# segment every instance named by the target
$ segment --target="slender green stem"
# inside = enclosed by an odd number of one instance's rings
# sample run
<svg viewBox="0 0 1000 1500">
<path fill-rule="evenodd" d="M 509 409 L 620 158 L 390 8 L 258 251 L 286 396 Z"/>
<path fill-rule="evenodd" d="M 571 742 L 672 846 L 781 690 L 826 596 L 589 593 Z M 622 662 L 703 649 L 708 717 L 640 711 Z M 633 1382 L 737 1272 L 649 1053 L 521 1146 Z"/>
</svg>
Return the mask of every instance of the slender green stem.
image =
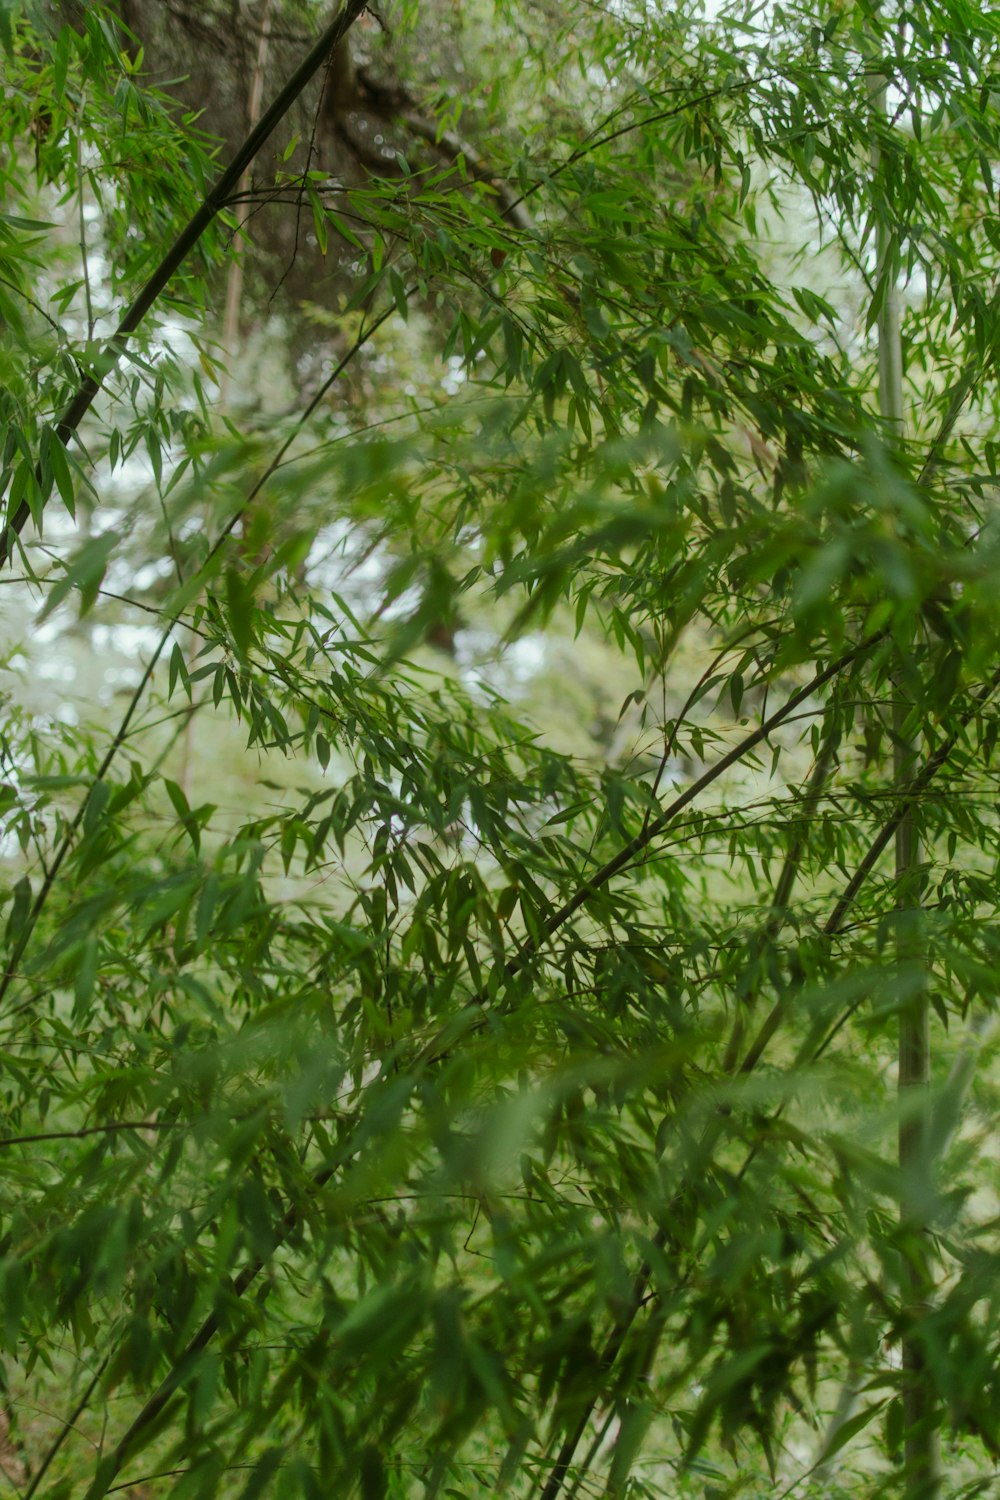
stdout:
<svg viewBox="0 0 1000 1500">
<path fill-rule="evenodd" d="M 52 1463 L 82 1414 L 86 1409 L 107 1367 L 111 1354 L 105 1356 L 95 1371 L 80 1397 L 69 1418 L 64 1421 L 57 1435 L 46 1452 L 38 1468 L 32 1476 L 27 1488 L 24 1492 L 24 1500 L 32 1500 Z"/>
<path fill-rule="evenodd" d="M 900 1210 L 905 1328 L 902 1339 L 904 1442 L 904 1494 L 907 1500 L 933 1500 L 940 1490 L 937 1405 L 928 1378 L 919 1325 L 933 1291 L 933 1271 L 928 1239 L 932 1165 L 929 1152 L 930 1012 L 928 987 L 923 981 L 905 1001 L 899 1013 L 898 1061 Z M 904 433 L 903 360 L 897 266 L 891 212 L 882 195 L 885 188 L 879 134 L 886 122 L 886 83 L 876 74 L 868 84 L 873 126 L 872 173 L 877 236 L 877 284 L 881 297 L 878 319 L 879 411 L 894 443 L 900 442 Z M 895 832 L 895 872 L 897 884 L 896 951 L 901 970 L 919 964 L 922 958 L 919 883 L 922 855 L 915 800 L 906 798 Z M 902 669 L 897 673 L 893 704 L 893 773 L 897 787 L 910 783 L 920 749 L 911 727 L 911 703 Z"/>
<path fill-rule="evenodd" d="M 903 1282 L 908 1326 L 902 1337 L 905 1491 L 908 1500 L 931 1500 L 940 1490 L 936 1402 L 930 1386 L 919 1325 L 933 1293 L 934 1278 L 927 1217 L 932 1198 L 931 1181 L 933 1167 L 929 1143 L 929 1093 L 931 1070 L 929 993 L 923 980 L 900 1010 L 898 1064 L 899 1119 L 898 1136 Z M 896 945 L 900 966 L 921 961 L 919 896 L 914 889 L 921 865 L 921 851 L 914 804 L 909 802 L 895 834 L 895 861 L 898 886 Z M 900 731 L 894 753 L 896 775 L 904 781 L 912 763 L 914 744 L 902 736 L 907 704 L 898 700 L 895 712 Z"/>
</svg>

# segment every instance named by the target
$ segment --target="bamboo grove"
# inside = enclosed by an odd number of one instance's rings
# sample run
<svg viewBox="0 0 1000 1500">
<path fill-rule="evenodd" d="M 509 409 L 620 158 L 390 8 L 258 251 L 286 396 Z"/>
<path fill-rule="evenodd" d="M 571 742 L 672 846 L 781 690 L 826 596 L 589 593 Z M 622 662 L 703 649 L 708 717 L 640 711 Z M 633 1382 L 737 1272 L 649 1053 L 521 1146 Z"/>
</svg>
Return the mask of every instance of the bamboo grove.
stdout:
<svg viewBox="0 0 1000 1500">
<path fill-rule="evenodd" d="M 1000 52 L 997 18 L 967 3 L 696 5 L 348 0 L 335 15 L 308 3 L 34 5 L 1 0 L 0 315 L 3 528 L 0 909 L 0 1490 L 21 1497 L 479 1496 L 987 1495 L 1000 1451 L 1000 1345 L 993 1019 L 1000 961 L 995 754 L 1000 725 L 997 320 Z M 185 52 L 219 81 L 215 98 L 185 84 Z M 589 708 L 568 694 L 589 660 L 601 663 Z"/>
</svg>

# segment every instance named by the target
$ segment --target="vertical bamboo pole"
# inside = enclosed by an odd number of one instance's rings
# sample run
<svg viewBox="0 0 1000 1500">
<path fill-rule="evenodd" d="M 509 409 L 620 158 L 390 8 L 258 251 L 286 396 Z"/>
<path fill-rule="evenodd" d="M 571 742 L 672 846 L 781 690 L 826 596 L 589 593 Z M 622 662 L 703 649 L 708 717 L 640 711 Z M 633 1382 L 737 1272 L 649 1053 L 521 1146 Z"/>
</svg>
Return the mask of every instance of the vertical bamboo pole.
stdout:
<svg viewBox="0 0 1000 1500">
<path fill-rule="evenodd" d="M 925 1310 L 933 1276 L 926 1235 L 930 1180 L 928 1111 L 931 1068 L 928 991 L 923 983 L 900 1010 L 898 1045 L 898 1159 L 900 1178 L 900 1218 L 905 1252 L 903 1262 L 904 1291 L 911 1328 Z M 871 154 L 877 245 L 876 286 L 881 290 L 882 302 L 878 319 L 879 410 L 894 440 L 901 440 L 904 430 L 903 368 L 898 281 L 893 236 L 887 213 L 878 204 L 882 154 L 876 135 Z M 937 1417 L 920 1341 L 909 1328 L 902 1338 L 904 1441 L 904 1495 L 907 1500 L 934 1500 L 940 1488 Z M 895 835 L 895 870 L 897 885 L 896 952 L 901 965 L 920 956 L 920 899 L 917 887 L 922 855 L 916 808 L 908 806 Z M 899 788 L 912 779 L 919 749 L 910 719 L 911 706 L 901 671 L 896 678 L 893 707 L 894 781 Z M 886 81 L 876 74 L 868 87 L 875 132 L 886 121 Z"/>
<path fill-rule="evenodd" d="M 911 1328 L 902 1337 L 905 1500 L 932 1500 L 940 1486 L 935 1403 L 927 1377 L 922 1346 L 911 1326 L 926 1312 L 933 1276 L 926 1218 L 930 1202 L 931 1175 L 929 1118 L 931 1065 L 928 990 L 923 983 L 900 1011 L 898 1047 L 898 1158 L 900 1177 L 900 1217 L 904 1248 L 903 1277 Z M 913 807 L 908 809 L 895 835 L 895 864 L 899 893 L 897 900 L 897 955 L 901 962 L 918 957 L 920 949 L 919 893 L 915 890 L 922 853 Z M 906 735 L 909 704 L 899 690 L 894 705 L 894 767 L 897 786 L 911 779 L 916 744 Z"/>
</svg>

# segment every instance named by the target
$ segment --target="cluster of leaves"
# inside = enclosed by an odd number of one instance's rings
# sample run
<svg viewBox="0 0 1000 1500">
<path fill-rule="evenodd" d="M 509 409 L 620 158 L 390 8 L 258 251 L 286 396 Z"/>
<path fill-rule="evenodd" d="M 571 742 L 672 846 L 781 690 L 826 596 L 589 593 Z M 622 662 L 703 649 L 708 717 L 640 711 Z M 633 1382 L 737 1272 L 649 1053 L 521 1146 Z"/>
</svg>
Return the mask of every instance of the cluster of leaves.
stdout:
<svg viewBox="0 0 1000 1500">
<path fill-rule="evenodd" d="M 225 237 L 202 241 L 121 361 L 97 335 L 198 202 L 210 168 L 203 139 L 150 89 L 113 9 L 93 4 L 69 24 L 0 6 L 6 110 L 2 230 L 7 518 L 46 519 L 45 547 L 17 525 L 18 589 L 63 641 L 131 630 L 144 651 L 117 722 L 37 715 L 18 680 L 27 646 L 11 640 L 1 756 L 5 903 L 0 1009 L 0 1299 L 7 1436 L 1 1458 L 21 1494 L 97 1497 L 141 1482 L 181 1497 L 457 1494 L 731 1494 L 783 1480 L 871 1494 L 897 1482 L 907 1382 L 922 1380 L 971 1494 L 1000 1449 L 998 1249 L 975 1110 L 993 1104 L 988 1075 L 973 1076 L 995 990 L 997 657 L 994 228 L 976 199 L 998 170 L 996 25 L 955 0 L 882 13 L 860 0 L 821 17 L 803 5 L 703 19 L 573 6 L 547 44 L 512 3 L 472 12 L 482 33 L 524 43 L 492 106 L 524 104 L 524 147 L 505 194 L 462 162 L 357 183 L 302 183 L 317 222 L 358 256 L 332 375 L 279 433 L 212 421 L 195 361 L 211 354 L 210 264 Z M 603 639 L 620 663 L 629 754 L 556 750 L 520 713 L 501 656 L 529 627 Z M 897 1109 L 886 1088 L 895 1022 L 928 993 L 941 1037 L 938 1089 Z M 900 287 L 913 413 L 901 438 L 878 417 L 875 329 L 891 283 Z M 918 817 L 924 857 L 902 880 L 882 856 L 906 814 Z M 191 726 L 208 718 L 234 766 L 200 769 L 189 753 Z M 89 380 L 97 395 L 76 448 L 52 422 Z M 572 54 L 583 78 L 546 111 L 534 82 Z M 465 670 L 467 620 L 488 621 L 501 661 Z M 782 217 L 832 282 L 783 260 Z M 418 348 L 420 394 L 401 400 L 391 371 Z M 344 369 L 364 370 L 368 411 L 338 397 Z M 917 1123 L 923 1147 L 900 1169 L 892 1135 Z M 875 225 L 890 226 L 888 268 L 873 261 Z M 444 636 L 457 657 L 445 668 L 425 647 Z M 889 119 L 872 109 L 871 80 L 888 88 Z M 236 754 L 267 767 L 249 788 Z M 917 937 L 898 942 L 902 903 Z"/>
</svg>

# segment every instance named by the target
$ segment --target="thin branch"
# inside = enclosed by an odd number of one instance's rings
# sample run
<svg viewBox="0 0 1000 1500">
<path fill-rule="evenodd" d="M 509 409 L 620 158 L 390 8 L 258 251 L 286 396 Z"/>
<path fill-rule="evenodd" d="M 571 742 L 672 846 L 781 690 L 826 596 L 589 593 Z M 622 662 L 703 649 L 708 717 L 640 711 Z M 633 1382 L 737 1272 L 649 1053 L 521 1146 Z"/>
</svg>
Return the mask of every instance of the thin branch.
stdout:
<svg viewBox="0 0 1000 1500">
<path fill-rule="evenodd" d="M 162 652 L 170 636 L 169 628 L 162 636 L 144 670 L 116 734 L 59 845 L 30 910 L 21 927 L 17 939 L 12 948 L 7 968 L 0 982 L 0 1005 L 5 998 L 27 948 L 41 915 L 45 908 L 63 864 L 74 844 L 94 788 L 103 781 L 127 736 L 132 720 Z"/>
<path fill-rule="evenodd" d="M 24 1494 L 24 1500 L 31 1500 L 37 1491 L 38 1487 L 69 1434 L 73 1429 L 89 1402 L 111 1358 L 110 1352 L 101 1362 L 74 1408 L 70 1416 L 62 1425 L 56 1437 L 45 1454 L 39 1467 L 34 1474 Z"/>
<path fill-rule="evenodd" d="M 687 98 L 667 108 L 628 122 L 602 134 L 593 133 L 592 138 L 572 152 L 562 161 L 529 186 L 509 207 L 512 212 L 548 183 L 597 150 L 645 126 L 662 123 L 679 115 L 686 110 L 710 103 L 720 98 L 734 96 L 757 87 L 764 80 L 748 78 L 736 84 L 728 84 Z M 621 114 L 628 105 L 622 105 L 609 116 L 609 120 Z"/>
<path fill-rule="evenodd" d="M 0 284 L 8 287 L 40 316 L 43 318 L 61 341 L 65 338 L 65 333 L 62 327 L 46 310 L 43 306 L 22 289 L 15 280 L 4 275 L 0 275 Z"/>
<path fill-rule="evenodd" d="M 805 851 L 807 822 L 803 822 L 794 832 L 775 891 L 771 913 L 753 949 L 753 958 L 759 958 L 765 947 L 777 936 L 785 922 L 789 898 Z M 748 1074 L 755 1068 L 766 1046 L 783 1019 L 788 998 L 780 995 L 739 1066 L 740 1074 Z M 832 768 L 839 731 L 836 724 L 832 724 L 812 772 L 804 800 L 817 803 Z M 743 1009 L 750 998 L 743 996 L 723 1062 L 723 1072 L 733 1072 L 743 1036 Z"/>
<path fill-rule="evenodd" d="M 83 1500 L 98 1500 L 108 1492 L 110 1480 L 116 1478 L 136 1441 L 159 1416 L 173 1395 L 182 1385 L 197 1357 L 209 1344 L 218 1330 L 223 1315 L 221 1311 L 209 1314 L 152 1395 L 145 1403 L 111 1453 L 100 1461 L 97 1473 Z M 237 1298 L 242 1297 L 267 1265 L 267 1258 L 262 1257 L 250 1263 L 233 1281 L 230 1296 Z M 299 1221 L 298 1209 L 292 1204 L 274 1228 L 274 1249 L 281 1245 Z M 336 1168 L 332 1163 L 314 1175 L 310 1187 L 312 1195 L 320 1191 L 334 1174 Z M 24 1500 L 32 1500 L 30 1490 Z"/>
<path fill-rule="evenodd" d="M 187 1119 L 161 1120 L 142 1119 L 106 1122 L 74 1129 L 59 1130 L 0 1138 L 0 1150 L 14 1146 L 31 1145 L 55 1141 L 76 1141 L 91 1137 L 122 1132 L 192 1130 L 195 1122 Z M 304 1123 L 316 1124 L 342 1118 L 342 1112 L 326 1110 L 304 1114 L 301 1118 Z M 258 1110 L 254 1110 L 229 1117 L 229 1123 L 238 1123 L 253 1116 Z"/>
<path fill-rule="evenodd" d="M 141 1130 L 164 1131 L 191 1125 L 188 1121 L 135 1120 L 108 1122 L 103 1124 L 76 1129 L 56 1130 L 18 1136 L 0 1137 L 0 1150 L 11 1147 L 66 1140 L 80 1140 L 88 1137 Z"/>
<path fill-rule="evenodd" d="M 681 811 L 698 798 L 703 791 L 764 741 L 808 699 L 859 659 L 881 639 L 881 634 L 867 637 L 814 675 L 807 684 L 794 693 L 777 709 L 695 780 L 595 873 L 579 886 L 572 896 L 543 923 L 541 935 L 525 945 L 520 954 L 505 966 L 504 974 L 507 979 L 513 978 L 540 950 L 549 937 L 557 931 L 594 895 L 627 866 L 670 826 Z"/>
</svg>

